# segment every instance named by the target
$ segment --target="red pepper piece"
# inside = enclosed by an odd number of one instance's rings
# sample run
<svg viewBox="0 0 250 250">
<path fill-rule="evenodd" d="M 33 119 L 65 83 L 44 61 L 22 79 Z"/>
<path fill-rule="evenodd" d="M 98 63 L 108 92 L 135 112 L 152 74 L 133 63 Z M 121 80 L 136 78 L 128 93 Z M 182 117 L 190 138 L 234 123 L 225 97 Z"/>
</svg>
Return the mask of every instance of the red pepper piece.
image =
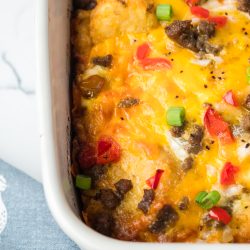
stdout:
<svg viewBox="0 0 250 250">
<path fill-rule="evenodd" d="M 227 103 L 236 107 L 238 106 L 238 103 L 232 91 L 233 90 L 228 91 L 223 97 L 224 101 Z"/>
<path fill-rule="evenodd" d="M 190 6 L 194 6 L 199 3 L 200 0 L 186 0 L 185 2 Z"/>
<path fill-rule="evenodd" d="M 218 28 L 222 27 L 226 25 L 227 21 L 228 20 L 226 16 L 213 16 L 215 17 L 210 17 L 209 16 L 208 21 L 211 22 L 215 23 L 217 28 Z"/>
<path fill-rule="evenodd" d="M 145 43 L 141 45 L 137 48 L 137 51 L 136 56 L 138 60 L 142 60 L 146 58 L 149 54 L 150 52 L 150 48 L 148 43 Z"/>
<path fill-rule="evenodd" d="M 224 121 L 220 115 L 213 109 L 210 107 L 209 107 L 206 112 L 204 118 L 204 124 L 207 130 L 210 135 L 218 138 L 222 144 L 229 144 L 234 142 L 234 139 L 230 129 L 228 123 Z"/>
<path fill-rule="evenodd" d="M 83 149 L 79 154 L 78 159 L 79 164 L 81 169 L 89 168 L 95 165 L 96 163 L 96 151 L 95 147 L 90 145 L 86 145 Z"/>
<path fill-rule="evenodd" d="M 162 175 L 164 172 L 164 170 L 158 169 L 157 168 L 156 174 L 148 179 L 146 182 L 149 187 L 153 189 L 156 189 L 157 188 L 160 181 L 160 179 Z"/>
<path fill-rule="evenodd" d="M 142 65 L 144 69 L 149 70 L 161 69 L 166 68 L 168 69 L 171 68 L 171 62 L 168 60 L 164 58 L 146 58 L 142 60 L 141 61 L 141 65 Z"/>
<path fill-rule="evenodd" d="M 211 218 L 215 220 L 219 221 L 226 225 L 230 222 L 232 218 L 227 211 L 219 207 L 213 207 L 209 212 L 210 219 Z"/>
<path fill-rule="evenodd" d="M 239 167 L 237 167 L 233 165 L 229 162 L 228 162 L 226 163 L 225 163 L 224 167 L 221 173 L 220 179 L 220 183 L 223 185 L 228 185 L 235 184 L 235 174 L 239 171 Z"/>
<path fill-rule="evenodd" d="M 190 9 L 192 14 L 198 17 L 203 18 L 208 18 L 209 16 L 209 11 L 206 9 L 202 7 L 198 6 L 192 6 Z"/>
<path fill-rule="evenodd" d="M 121 154 L 121 150 L 120 146 L 113 138 L 106 136 L 100 138 L 97 144 L 97 164 L 106 164 L 114 162 L 117 162 L 120 158 Z"/>
<path fill-rule="evenodd" d="M 98 142 L 98 155 L 102 155 L 109 150 L 112 146 L 112 142 L 111 140 L 107 140 L 106 137 L 104 141 L 103 139 Z"/>
</svg>

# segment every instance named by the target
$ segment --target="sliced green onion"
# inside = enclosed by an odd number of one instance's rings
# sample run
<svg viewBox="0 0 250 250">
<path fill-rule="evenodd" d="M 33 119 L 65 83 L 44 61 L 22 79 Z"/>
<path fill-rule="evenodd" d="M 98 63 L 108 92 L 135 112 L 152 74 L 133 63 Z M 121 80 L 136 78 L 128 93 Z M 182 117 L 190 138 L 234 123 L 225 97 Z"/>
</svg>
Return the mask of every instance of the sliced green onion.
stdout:
<svg viewBox="0 0 250 250">
<path fill-rule="evenodd" d="M 250 84 L 250 67 L 247 67 L 246 73 L 247 77 L 248 84 Z"/>
<path fill-rule="evenodd" d="M 172 6 L 169 4 L 160 4 L 158 5 L 157 6 L 156 11 L 156 15 L 158 19 L 158 20 L 163 21 L 170 21 L 172 17 L 173 12 L 172 11 Z"/>
<path fill-rule="evenodd" d="M 197 195 L 195 200 L 197 204 L 199 204 L 202 208 L 206 209 L 210 209 L 215 205 L 217 204 L 221 197 L 220 193 L 217 191 L 213 191 L 209 193 L 202 191 Z"/>
<path fill-rule="evenodd" d="M 220 193 L 218 191 L 214 190 L 215 191 L 211 191 L 207 196 L 205 199 L 209 198 L 210 199 L 211 199 L 214 204 L 214 205 L 218 203 L 221 197 Z"/>
<path fill-rule="evenodd" d="M 89 190 L 91 187 L 91 178 L 87 176 L 81 175 L 77 175 L 76 178 L 76 187 L 84 190 Z"/>
<path fill-rule="evenodd" d="M 218 191 L 214 191 L 210 192 L 203 200 L 202 203 L 202 207 L 206 209 L 210 209 L 211 208 L 215 205 L 217 204 L 220 199 L 221 196 L 220 195 Z"/>
<path fill-rule="evenodd" d="M 185 118 L 185 111 L 184 107 L 170 107 L 167 112 L 167 123 L 172 126 L 182 126 L 184 122 Z"/>
<path fill-rule="evenodd" d="M 196 202 L 196 203 L 200 204 L 204 198 L 208 195 L 208 193 L 204 191 L 201 192 L 197 195 L 195 200 Z"/>
</svg>

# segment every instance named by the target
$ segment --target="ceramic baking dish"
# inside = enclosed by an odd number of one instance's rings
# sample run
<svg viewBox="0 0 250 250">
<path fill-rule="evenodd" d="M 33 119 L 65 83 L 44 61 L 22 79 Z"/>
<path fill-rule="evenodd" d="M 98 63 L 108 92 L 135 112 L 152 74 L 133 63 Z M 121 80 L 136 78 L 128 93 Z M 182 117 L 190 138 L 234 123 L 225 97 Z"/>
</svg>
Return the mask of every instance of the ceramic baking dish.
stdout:
<svg viewBox="0 0 250 250">
<path fill-rule="evenodd" d="M 176 249 L 201 249 L 205 250 L 222 249 L 226 250 L 239 248 L 242 249 L 249 249 L 249 244 L 244 244 L 240 245 L 234 244 L 203 244 L 199 243 L 195 244 L 155 243 L 140 243 L 120 241 L 106 237 L 96 232 L 84 224 L 81 220 L 70 172 L 70 114 L 69 110 L 70 98 L 70 82 L 69 77 L 70 73 L 69 60 L 70 50 L 69 39 L 69 28 L 71 8 L 70 0 L 37 0 L 37 92 L 39 103 L 40 131 L 42 150 L 43 184 L 47 201 L 50 209 L 57 222 L 62 229 L 81 249 L 90 250 L 129 250 Z"/>
</svg>

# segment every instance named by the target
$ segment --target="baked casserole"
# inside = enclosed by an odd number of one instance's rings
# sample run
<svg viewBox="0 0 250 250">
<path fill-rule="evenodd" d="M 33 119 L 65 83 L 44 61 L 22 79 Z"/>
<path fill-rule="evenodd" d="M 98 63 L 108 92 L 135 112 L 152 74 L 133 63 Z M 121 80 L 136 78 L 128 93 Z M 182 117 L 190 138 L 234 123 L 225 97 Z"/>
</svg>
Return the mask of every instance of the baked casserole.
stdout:
<svg viewBox="0 0 250 250">
<path fill-rule="evenodd" d="M 72 172 L 80 196 L 83 219 L 86 224 L 102 234 L 122 240 L 154 242 L 250 242 L 250 0 L 75 0 L 71 26 L 72 56 L 73 61 L 72 112 L 73 135 L 72 144 Z"/>
</svg>

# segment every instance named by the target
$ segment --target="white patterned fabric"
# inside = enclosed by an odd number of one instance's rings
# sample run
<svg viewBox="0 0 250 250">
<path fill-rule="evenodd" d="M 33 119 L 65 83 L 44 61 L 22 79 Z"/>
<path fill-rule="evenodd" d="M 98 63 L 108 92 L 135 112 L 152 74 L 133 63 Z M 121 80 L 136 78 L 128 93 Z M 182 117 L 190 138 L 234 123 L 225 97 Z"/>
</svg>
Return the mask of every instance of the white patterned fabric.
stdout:
<svg viewBox="0 0 250 250">
<path fill-rule="evenodd" d="M 2 201 L 2 197 L 1 193 L 4 192 L 7 186 L 5 178 L 1 175 L 0 176 L 0 234 L 2 233 L 6 226 L 7 222 L 7 212 L 3 199 Z"/>
<path fill-rule="evenodd" d="M 44 196 L 42 185 L 33 179 L 0 160 L 0 250 L 74 250 L 79 249 L 59 228 L 52 217 L 48 209 Z"/>
</svg>

